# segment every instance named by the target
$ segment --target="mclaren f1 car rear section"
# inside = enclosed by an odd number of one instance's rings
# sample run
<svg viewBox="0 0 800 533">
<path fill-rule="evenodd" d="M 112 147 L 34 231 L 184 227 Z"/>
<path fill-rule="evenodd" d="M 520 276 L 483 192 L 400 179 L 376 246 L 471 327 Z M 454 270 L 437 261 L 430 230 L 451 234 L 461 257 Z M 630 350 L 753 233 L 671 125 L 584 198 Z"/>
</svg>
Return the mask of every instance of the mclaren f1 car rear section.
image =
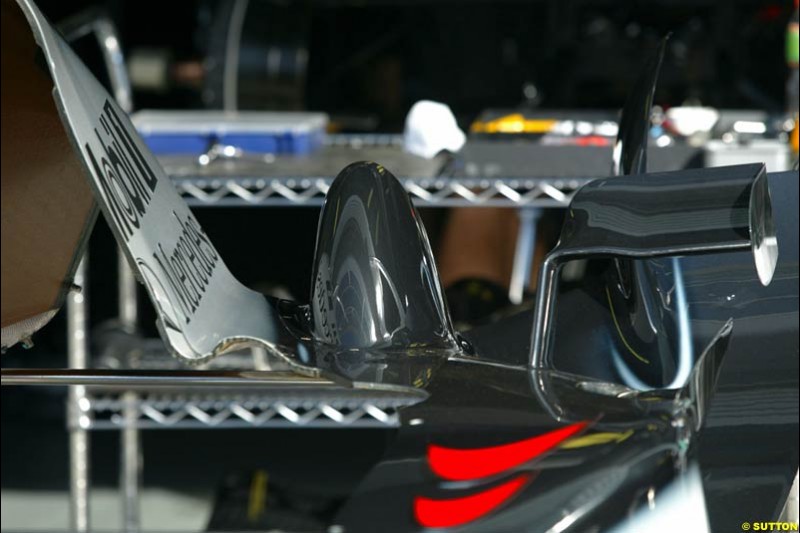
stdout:
<svg viewBox="0 0 800 533">
<path fill-rule="evenodd" d="M 32 0 L 19 0 L 53 81 L 53 97 L 105 218 L 157 311 L 158 329 L 169 353 L 195 363 L 232 350 L 255 345 L 266 348 L 281 372 L 236 373 L 199 370 L 184 373 L 14 370 L 2 369 L 2 384 L 87 384 L 122 388 L 254 386 L 269 390 L 281 388 L 302 394 L 310 389 L 335 390 L 357 402 L 359 393 L 400 395 L 410 399 L 400 410 L 399 427 L 385 455 L 341 506 L 329 525 L 348 531 L 411 531 L 445 527 L 466 531 L 539 531 L 636 530 L 633 519 L 680 520 L 686 530 L 707 531 L 716 518 L 706 516 L 699 437 L 713 425 L 715 390 L 746 390 L 748 376 L 725 377 L 725 366 L 733 353 L 737 368 L 757 368 L 759 355 L 740 335 L 742 312 L 772 316 L 772 310 L 709 304 L 706 283 L 726 283 L 718 269 L 733 265 L 751 302 L 771 294 L 773 279 L 789 294 L 780 304 L 788 309 L 772 330 L 774 351 L 759 388 L 771 385 L 795 396 L 792 422 L 782 413 L 761 422 L 782 435 L 795 428 L 777 451 L 756 446 L 725 457 L 733 465 L 747 452 L 774 466 L 779 479 L 791 479 L 797 469 L 797 228 L 787 230 L 787 190 L 797 190 L 796 173 L 768 176 L 763 164 L 642 175 L 645 141 L 623 128 L 620 175 L 596 179 L 573 195 L 559 243 L 545 261 L 535 310 L 463 335 L 453 329 L 425 229 L 402 184 L 379 163 L 351 163 L 331 185 L 321 213 L 309 303 L 269 299 L 237 281 L 125 114 L 48 23 Z M 593 258 L 627 261 L 676 256 L 687 258 L 679 304 L 706 318 L 691 336 L 701 354 L 678 382 L 672 377 L 640 388 L 617 377 L 560 368 L 561 355 L 608 365 L 616 349 L 634 349 L 623 335 L 632 319 L 588 292 L 577 295 L 558 293 L 558 268 L 567 260 Z M 666 273 L 667 283 L 649 291 L 666 310 L 677 302 L 678 278 Z M 781 188 L 781 223 L 774 221 L 769 180 Z M 778 254 L 778 243 L 788 230 L 794 241 L 792 252 Z M 667 366 L 673 355 L 662 349 L 647 364 Z M 761 510 L 785 496 L 764 490 Z M 580 315 L 582 320 L 564 325 L 561 311 Z M 638 130 L 648 114 L 622 121 Z M 780 383 L 775 373 L 792 369 L 795 377 Z M 726 436 L 746 432 L 728 421 Z M 650 276 L 642 269 L 633 279 L 646 284 Z M 786 314 L 796 317 L 794 326 L 786 326 Z M 574 348 L 564 349 L 563 334 Z M 643 87 L 652 97 L 652 82 Z"/>
</svg>

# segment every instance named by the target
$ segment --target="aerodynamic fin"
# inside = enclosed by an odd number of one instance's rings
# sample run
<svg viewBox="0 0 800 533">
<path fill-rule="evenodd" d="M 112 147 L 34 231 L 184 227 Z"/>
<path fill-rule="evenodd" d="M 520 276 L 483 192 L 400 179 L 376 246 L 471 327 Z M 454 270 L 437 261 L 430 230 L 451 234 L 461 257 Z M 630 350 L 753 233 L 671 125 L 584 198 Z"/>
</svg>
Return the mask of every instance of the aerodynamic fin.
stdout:
<svg viewBox="0 0 800 533">
<path fill-rule="evenodd" d="M 613 154 L 612 175 L 628 175 L 645 173 L 647 169 L 647 149 L 653 100 L 669 37 L 668 35 L 663 38 L 655 55 L 650 60 L 637 80 L 633 90 L 626 101 L 621 114 L 619 128 Z"/>
<path fill-rule="evenodd" d="M 771 282 L 777 263 L 778 247 L 765 168 L 763 163 L 737 166 L 686 170 L 650 174 L 645 181 L 638 176 L 613 177 L 595 180 L 582 187 L 572 199 L 559 241 L 542 265 L 537 299 L 531 358 L 532 367 L 552 368 L 549 350 L 558 273 L 563 264 L 572 259 L 603 257 L 636 259 L 751 250 L 760 281 L 765 285 Z"/>
<path fill-rule="evenodd" d="M 699 430 L 705 420 L 711 399 L 716 391 L 717 382 L 733 328 L 733 320 L 729 319 L 719 330 L 705 348 L 694 367 L 686 383 L 677 394 L 676 401 L 688 403 L 686 407 L 692 410 L 692 419 L 695 430 Z"/>
<path fill-rule="evenodd" d="M 639 388 L 680 386 L 688 378 L 693 358 L 687 306 L 683 301 L 683 276 L 680 261 L 677 257 L 640 260 L 616 256 L 608 265 L 606 293 L 611 314 L 630 318 L 618 320 L 615 325 L 624 348 L 614 362 L 626 384 Z M 613 175 L 637 178 L 643 188 L 659 186 L 654 181 L 661 178 L 659 174 L 646 175 L 648 139 L 650 135 L 652 105 L 658 79 L 669 39 L 666 35 L 638 78 L 623 108 L 613 155 Z M 766 177 L 757 177 L 749 191 L 749 205 L 742 205 L 740 222 L 731 221 L 731 227 L 742 223 L 742 233 L 750 237 L 757 272 L 763 284 L 769 283 L 776 264 L 777 252 L 772 225 Z M 656 285 L 660 278 L 671 284 L 676 296 L 668 305 L 663 305 L 658 295 L 665 289 Z M 655 352 L 662 354 L 657 365 L 642 354 Z M 738 201 L 733 195 L 727 200 L 731 208 Z M 736 172 L 731 172 L 731 180 L 735 179 Z M 763 238 L 764 233 L 771 236 L 767 239 Z M 698 181 L 704 176 L 698 173 Z M 695 195 L 687 189 L 686 194 Z M 667 273 L 659 277 L 658 272 Z"/>
<path fill-rule="evenodd" d="M 433 348 L 448 350 L 456 347 L 456 340 L 428 239 L 424 227 L 402 184 L 386 168 L 374 163 L 356 162 L 343 169 L 331 185 L 320 217 L 312 277 L 312 293 L 310 298 L 311 334 L 317 342 L 346 349 L 388 349 Z"/>
<path fill-rule="evenodd" d="M 274 312 L 265 297 L 245 287 L 234 278 L 207 236 L 158 163 L 139 137 L 127 116 L 48 22 L 31 0 L 19 0 L 19 4 L 33 31 L 35 40 L 43 52 L 54 86 L 54 97 L 66 129 L 87 170 L 97 200 L 107 221 L 137 276 L 145 285 L 158 313 L 158 326 L 165 341 L 174 354 L 189 360 L 200 360 L 251 342 L 270 343 L 276 339 Z"/>
<path fill-rule="evenodd" d="M 613 358 L 621 379 L 628 385 L 642 390 L 650 387 L 674 386 L 685 381 L 691 369 L 692 359 L 691 333 L 688 329 L 688 310 L 683 303 L 682 274 L 678 259 L 635 260 L 623 258 L 615 258 L 608 263 L 606 293 L 609 310 L 613 317 L 618 315 L 631 318 L 614 322 L 621 338 L 626 338 L 619 356 Z M 667 34 L 638 77 L 621 113 L 618 133 L 614 148 L 612 174 L 616 176 L 641 175 L 647 172 L 647 153 L 650 134 L 653 99 L 669 36 Z M 662 288 L 658 287 L 659 271 L 667 271 L 677 297 L 672 299 L 669 306 L 662 305 L 658 294 Z M 660 354 L 656 363 L 651 364 L 652 353 Z"/>
</svg>

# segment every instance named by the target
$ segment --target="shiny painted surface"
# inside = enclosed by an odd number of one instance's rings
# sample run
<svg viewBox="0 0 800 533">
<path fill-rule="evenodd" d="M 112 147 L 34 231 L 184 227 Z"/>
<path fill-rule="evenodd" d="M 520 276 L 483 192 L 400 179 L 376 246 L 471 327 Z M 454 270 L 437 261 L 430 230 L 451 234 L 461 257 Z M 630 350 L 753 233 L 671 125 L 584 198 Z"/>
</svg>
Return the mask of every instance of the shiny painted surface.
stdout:
<svg viewBox="0 0 800 533">
<path fill-rule="evenodd" d="M 531 311 L 465 334 L 461 352 L 453 352 L 429 373 L 424 388 L 429 398 L 401 411 L 403 423 L 382 459 L 348 498 L 330 525 L 343 526 L 345 531 L 413 531 L 444 525 L 458 531 L 599 531 L 624 526 L 631 514 L 641 518 L 674 507 L 660 496 L 670 494 L 671 500 L 697 497 L 696 483 L 681 481 L 695 478 L 699 467 L 709 516 L 696 519 L 702 528 L 707 520 L 712 531 L 725 531 L 755 517 L 775 519 L 798 465 L 798 377 L 797 173 L 770 175 L 778 242 L 784 243 L 772 283 L 764 288 L 754 267 L 752 250 L 687 257 L 683 259 L 693 347 L 699 352 L 710 345 L 683 389 L 640 392 L 624 386 L 613 373 L 601 380 L 587 364 L 601 361 L 608 366 L 615 341 L 606 305 L 597 301 L 591 287 L 569 291 L 561 301 L 554 320 L 554 360 L 579 359 L 578 374 L 528 367 L 532 315 Z M 443 475 L 432 450 L 459 450 L 466 458 L 531 442 L 584 421 L 589 423 L 584 430 L 542 453 L 477 477 Z M 468 459 L 463 468 L 468 472 L 475 467 Z M 502 464 L 508 459 L 501 454 L 495 461 Z"/>
<path fill-rule="evenodd" d="M 386 531 L 422 530 L 428 522 L 420 521 L 414 501 L 450 502 L 454 521 L 464 517 L 460 503 L 507 485 L 525 473 L 526 482 L 485 514 L 456 526 L 457 531 L 601 531 L 625 524 L 629 514 L 659 516 L 663 494 L 674 496 L 674 487 L 693 486 L 682 497 L 697 499 L 697 485 L 680 480 L 697 478 L 691 465 L 699 465 L 709 516 L 696 518 L 699 530 L 707 519 L 711 531 L 730 531 L 756 516 L 776 519 L 798 465 L 798 377 L 797 173 L 770 175 L 778 242 L 792 242 L 782 249 L 772 284 L 762 286 L 749 251 L 684 257 L 693 346 L 699 351 L 711 343 L 682 390 L 641 392 L 614 383 L 550 370 L 528 370 L 526 363 L 533 315 L 530 311 L 508 320 L 465 334 L 472 354 L 451 357 L 436 373 L 427 389 L 430 398 L 403 411 L 404 424 L 386 455 L 344 505 L 334 522 L 349 531 L 368 531 L 378 523 Z M 550 434 L 581 420 L 590 420 L 590 428 L 561 446 L 506 471 L 474 480 L 453 481 L 440 477 L 430 463 L 430 446 L 481 452 Z M 563 298 L 555 324 L 557 358 L 564 355 L 564 338 L 574 341 L 570 348 L 584 361 L 608 359 L 611 340 L 607 313 L 585 312 L 591 296 L 579 298 Z M 663 507 L 672 509 L 673 497 Z"/>
<path fill-rule="evenodd" d="M 716 531 L 734 531 L 749 517 L 768 517 L 760 520 L 775 520 L 779 512 L 777 502 L 784 501 L 794 474 L 798 468 L 798 377 L 800 373 L 798 349 L 798 172 L 771 173 L 769 177 L 780 254 L 772 283 L 764 288 L 752 274 L 751 254 L 744 253 L 730 254 L 724 257 L 692 257 L 685 260 L 688 302 L 696 341 L 702 342 L 723 319 L 734 317 L 735 330 L 721 374 L 717 393 L 712 401 L 700 444 L 699 457 L 712 529 Z"/>
<path fill-rule="evenodd" d="M 668 254 L 673 255 L 722 250 L 750 249 L 750 199 L 752 190 L 766 174 L 762 163 L 736 166 L 688 170 L 648 174 L 646 181 L 638 176 L 625 176 L 596 180 L 584 186 L 574 197 L 564 224 L 556 252 L 579 254 L 581 249 L 591 249 L 592 253 L 651 256 Z M 762 202 L 769 202 L 769 196 L 761 196 Z"/>
<path fill-rule="evenodd" d="M 661 387 L 678 387 L 684 384 L 695 361 L 694 352 L 692 348 L 683 272 L 680 264 L 681 258 L 673 257 L 643 260 L 629 260 L 615 259 L 610 262 L 605 274 L 606 280 L 601 284 L 611 321 L 608 328 L 616 334 L 617 346 L 612 355 L 614 366 L 624 384 L 643 390 Z"/>
<path fill-rule="evenodd" d="M 614 177 L 596 180 L 581 188 L 571 202 L 558 243 L 541 266 L 540 287 L 536 297 L 536 318 L 532 341 L 531 366 L 548 368 L 553 366 L 552 334 L 560 269 L 566 261 L 592 257 L 619 257 L 631 259 L 725 252 L 752 249 L 751 226 L 768 227 L 771 223 L 757 221 L 751 207 L 753 191 L 766 188 L 766 175 L 763 164 L 649 174 L 645 181 L 639 176 Z M 624 340 L 619 322 L 625 319 L 615 316 L 615 328 Z M 759 194 L 760 200 L 769 204 L 769 194 Z M 766 206 L 756 212 L 767 214 L 773 212 Z M 608 292 L 608 302 L 613 311 L 613 302 Z M 626 349 L 633 351 L 629 343 L 623 342 Z M 769 239 L 777 247 L 773 234 Z"/>
<path fill-rule="evenodd" d="M 615 368 L 624 384 L 643 390 L 655 387 L 680 386 L 685 382 L 695 358 L 691 348 L 682 272 L 679 258 L 641 260 L 620 258 L 606 260 L 605 296 L 614 327 L 622 344 L 612 355 Z M 612 176 L 642 175 L 647 171 L 647 150 L 649 141 L 653 100 L 669 37 L 663 39 L 657 52 L 640 75 L 622 110 L 617 138 L 614 149 Z M 620 320 L 616 315 L 624 313 L 627 317 Z"/>
<path fill-rule="evenodd" d="M 313 337 L 316 341 L 345 349 L 360 348 L 405 348 L 411 346 L 448 349 L 456 346 L 455 335 L 450 321 L 428 239 L 407 193 L 395 177 L 381 166 L 373 163 L 354 163 L 344 169 L 331 186 L 320 218 L 312 281 L 311 308 Z"/>
<path fill-rule="evenodd" d="M 641 72 L 624 106 L 621 114 L 618 134 L 614 149 L 612 175 L 624 175 L 641 174 L 647 172 L 647 146 L 651 123 L 651 112 L 657 81 L 663 61 L 669 36 L 663 38 L 658 50 Z"/>
<path fill-rule="evenodd" d="M 431 524 L 451 524 L 463 531 L 583 531 L 620 524 L 628 514 L 657 507 L 660 497 L 644 498 L 648 490 L 656 493 L 684 475 L 696 445 L 697 431 L 716 383 L 731 330 L 727 323 L 707 349 L 687 388 L 676 391 L 640 392 L 571 374 L 489 362 L 479 356 L 454 358 L 441 368 L 428 390 L 430 399 L 402 411 L 406 422 L 385 459 L 369 475 L 335 520 L 349 531 L 366 531 L 380 520 L 384 531 L 405 531 L 423 529 Z M 482 500 L 521 478 L 526 476 L 518 491 L 508 491 L 504 500 L 476 515 L 469 512 L 481 507 Z M 420 498 L 426 503 L 425 511 L 438 501 L 438 513 L 419 515 Z M 440 464 L 443 449 L 451 454 L 444 470 Z"/>
<path fill-rule="evenodd" d="M 781 244 L 781 253 L 771 285 L 763 287 L 754 269 L 751 251 L 686 257 L 683 261 L 693 343 L 698 351 L 732 318 L 733 327 L 719 372 L 716 393 L 705 404 L 702 427 L 695 436 L 695 451 L 686 456 L 699 464 L 712 531 L 738 531 L 743 521 L 776 519 L 798 466 L 798 212 L 798 176 L 796 171 L 769 175 L 778 240 Z M 459 385 L 470 371 L 449 382 L 448 400 L 437 394 L 438 375 L 430 390 L 431 398 L 416 408 L 415 413 L 427 407 L 425 425 L 434 426 L 432 404 L 442 405 L 441 419 L 448 413 L 446 428 L 430 439 L 468 443 L 475 446 L 493 445 L 523 437 L 521 427 L 538 434 L 553 428 L 534 414 L 538 409 L 524 404 L 525 386 L 511 379 L 502 379 L 502 388 L 487 376 L 523 364 L 518 354 L 529 346 L 533 311 L 526 311 L 505 321 L 479 328 L 465 335 L 482 362 L 470 362 L 482 369 L 472 371 L 492 393 L 477 394 L 478 384 Z M 613 382 L 619 380 L 608 360 L 610 347 L 614 345 L 606 308 L 596 301 L 590 288 L 573 289 L 562 296 L 554 324 L 556 361 L 568 361 L 572 370 L 587 375 L 605 373 L 603 382 L 595 382 L 594 395 L 574 402 L 558 393 L 549 420 L 601 416 L 599 422 L 620 421 L 607 396 L 632 394 Z M 598 437 L 593 461 L 615 444 L 626 446 L 632 435 L 619 442 L 612 436 Z M 608 513 L 619 512 L 627 501 L 609 492 L 603 507 Z M 465 405 L 451 397 L 455 388 L 467 389 L 472 402 Z M 456 427 L 460 416 L 476 425 L 466 432 Z M 642 483 L 642 491 L 660 477 L 652 473 Z M 662 435 L 661 444 L 676 443 L 674 436 Z M 645 426 L 651 413 L 636 414 Z M 580 532 L 591 528 L 585 524 L 573 529 Z M 605 524 L 599 515 L 593 524 Z M 561 480 L 569 484 L 567 472 Z"/>
</svg>

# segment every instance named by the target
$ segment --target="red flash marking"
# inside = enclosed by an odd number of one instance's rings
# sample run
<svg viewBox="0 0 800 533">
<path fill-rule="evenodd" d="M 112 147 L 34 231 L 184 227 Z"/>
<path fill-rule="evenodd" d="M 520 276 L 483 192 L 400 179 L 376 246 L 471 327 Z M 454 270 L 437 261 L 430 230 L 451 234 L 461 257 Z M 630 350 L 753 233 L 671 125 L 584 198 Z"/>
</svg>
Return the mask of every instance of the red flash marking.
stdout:
<svg viewBox="0 0 800 533">
<path fill-rule="evenodd" d="M 504 483 L 479 493 L 464 497 L 444 500 L 435 500 L 417 496 L 414 501 L 414 511 L 417 522 L 422 526 L 428 528 L 436 528 L 455 527 L 479 519 L 494 510 L 517 494 L 524 487 L 530 476 L 529 474 L 522 474 Z"/>
<path fill-rule="evenodd" d="M 587 426 L 588 422 L 579 422 L 541 435 L 513 443 L 491 447 L 475 449 L 455 449 L 432 445 L 428 447 L 428 460 L 431 470 L 439 476 L 448 480 L 472 480 L 498 474 L 525 463 L 555 447 L 568 438 L 581 431 Z"/>
</svg>

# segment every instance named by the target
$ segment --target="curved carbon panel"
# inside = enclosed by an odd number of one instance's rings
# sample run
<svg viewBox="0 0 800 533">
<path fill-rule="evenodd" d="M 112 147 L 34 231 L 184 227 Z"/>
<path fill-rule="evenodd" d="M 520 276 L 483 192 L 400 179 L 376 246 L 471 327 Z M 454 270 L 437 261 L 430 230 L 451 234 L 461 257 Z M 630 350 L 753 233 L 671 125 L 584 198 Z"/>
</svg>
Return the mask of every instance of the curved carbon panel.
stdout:
<svg viewBox="0 0 800 533">
<path fill-rule="evenodd" d="M 315 341 L 347 349 L 362 348 L 455 347 L 455 339 L 427 236 L 417 214 L 400 182 L 379 164 L 359 162 L 349 165 L 339 175 L 329 190 L 320 220 L 313 272 L 311 301 L 312 333 Z"/>
</svg>

